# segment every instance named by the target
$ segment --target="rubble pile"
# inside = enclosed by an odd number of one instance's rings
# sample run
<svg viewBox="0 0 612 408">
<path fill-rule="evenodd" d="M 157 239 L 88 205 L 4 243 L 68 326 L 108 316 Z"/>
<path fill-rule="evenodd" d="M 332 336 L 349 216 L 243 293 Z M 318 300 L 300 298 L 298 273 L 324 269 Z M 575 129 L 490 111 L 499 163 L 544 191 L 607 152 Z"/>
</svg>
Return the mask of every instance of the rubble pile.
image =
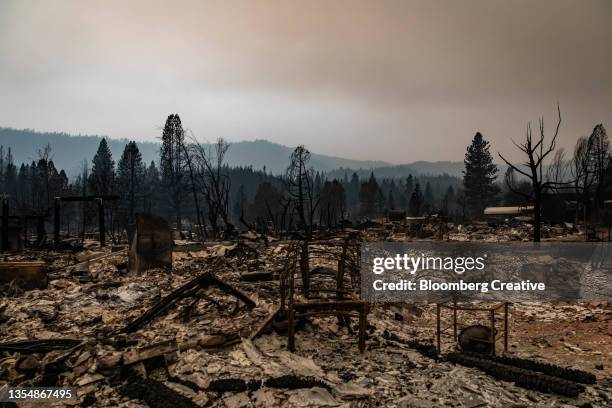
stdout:
<svg viewBox="0 0 612 408">
<path fill-rule="evenodd" d="M 374 305 L 368 314 L 366 352 L 358 353 L 357 320 L 344 321 L 334 317 L 310 317 L 301 322 L 296 333 L 296 353 L 288 352 L 286 328 L 276 325 L 261 329 L 279 307 L 279 269 L 288 246 L 282 241 L 262 240 L 255 236 L 248 240 L 199 244 L 190 243 L 174 248 L 171 271 L 159 268 L 140 272 L 126 271 L 127 251 L 103 249 L 91 244 L 81 249 L 67 248 L 61 251 L 31 252 L 8 256 L 4 261 L 45 260 L 50 280 L 45 288 L 5 291 L 0 303 L 0 384 L 15 386 L 75 386 L 78 398 L 66 404 L 104 407 L 127 406 L 291 407 L 326 406 L 359 407 L 378 406 L 417 407 L 452 406 L 609 406 L 612 402 L 612 368 L 610 339 L 612 313 L 608 304 L 557 305 L 534 302 L 514 305 L 511 310 L 512 331 L 510 339 L 512 356 L 579 369 L 596 375 L 596 382 L 581 385 L 580 392 L 544 392 L 513 384 L 514 379 L 481 371 L 481 367 L 468 367 L 438 358 L 433 347 L 436 316 L 435 305 Z M 494 232 L 484 227 L 455 228 L 448 237 L 486 240 L 488 234 L 505 236 L 506 232 Z M 444 349 L 453 349 L 452 340 L 445 338 Z"/>
<path fill-rule="evenodd" d="M 449 227 L 448 239 L 457 241 L 507 242 L 510 241 L 517 241 L 528 242 L 532 239 L 533 227 L 530 223 L 517 221 L 492 224 L 481 222 L 477 222 L 464 226 L 451 224 Z M 584 236 L 572 225 L 557 226 L 542 225 L 541 236 L 543 241 L 551 240 L 574 241 L 584 240 Z"/>
<path fill-rule="evenodd" d="M 533 231 L 533 225 L 528 222 L 514 219 L 501 222 L 477 221 L 465 225 L 452 223 L 435 217 L 429 218 L 424 218 L 410 224 L 404 224 L 396 222 L 376 223 L 370 222 L 364 226 L 364 234 L 371 240 L 383 239 L 387 241 L 430 240 L 470 241 L 491 242 L 531 242 Z M 542 225 L 541 236 L 542 241 L 585 241 L 584 231 L 569 223 L 557 225 Z"/>
</svg>

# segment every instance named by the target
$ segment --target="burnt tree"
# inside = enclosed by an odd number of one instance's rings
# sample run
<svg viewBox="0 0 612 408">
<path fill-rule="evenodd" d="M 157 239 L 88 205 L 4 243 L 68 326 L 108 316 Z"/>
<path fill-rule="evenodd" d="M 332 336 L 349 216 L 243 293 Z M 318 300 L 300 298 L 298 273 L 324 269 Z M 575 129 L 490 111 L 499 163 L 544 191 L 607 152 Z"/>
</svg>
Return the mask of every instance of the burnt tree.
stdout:
<svg viewBox="0 0 612 408">
<path fill-rule="evenodd" d="M 219 219 L 223 222 L 226 234 L 230 234 L 234 229 L 234 225 L 230 222 L 229 215 L 229 193 L 231 184 L 227 166 L 224 164 L 225 156 L 229 148 L 229 144 L 224 139 L 220 138 L 212 145 L 202 145 L 195 140 L 193 145 L 195 168 L 195 175 L 198 181 L 197 184 L 206 202 L 208 209 L 208 220 L 216 237 L 219 233 Z"/>
<path fill-rule="evenodd" d="M 539 134 L 534 137 L 530 123 L 528 123 L 524 142 L 519 144 L 513 141 L 516 147 L 526 156 L 526 160 L 519 165 L 515 165 L 508 160 L 500 153 L 498 153 L 499 157 L 514 171 L 525 177 L 530 181 L 532 188 L 532 199 L 534 210 L 533 242 L 540 242 L 541 236 L 542 198 L 543 193 L 549 189 L 553 189 L 558 188 L 568 183 L 560 183 L 553 181 L 544 181 L 543 176 L 543 168 L 545 159 L 555 150 L 557 138 L 561 122 L 561 114 L 559 106 L 557 107 L 558 119 L 555 130 L 549 143 L 545 147 L 546 141 L 544 126 L 544 119 L 540 117 L 539 124 Z M 506 184 L 511 191 L 517 194 L 524 195 L 516 187 L 510 178 L 506 176 Z"/>
<path fill-rule="evenodd" d="M 310 286 L 310 279 L 308 245 L 312 238 L 313 230 L 313 219 L 319 203 L 319 197 L 315 190 L 313 172 L 308 166 L 310 159 L 310 153 L 303 145 L 299 145 L 293 152 L 290 158 L 290 164 L 287 169 L 284 179 L 286 190 L 293 210 L 299 221 L 299 228 L 302 233 L 302 243 L 300 255 L 300 270 L 302 281 L 302 288 L 305 294 L 307 294 Z"/>
</svg>

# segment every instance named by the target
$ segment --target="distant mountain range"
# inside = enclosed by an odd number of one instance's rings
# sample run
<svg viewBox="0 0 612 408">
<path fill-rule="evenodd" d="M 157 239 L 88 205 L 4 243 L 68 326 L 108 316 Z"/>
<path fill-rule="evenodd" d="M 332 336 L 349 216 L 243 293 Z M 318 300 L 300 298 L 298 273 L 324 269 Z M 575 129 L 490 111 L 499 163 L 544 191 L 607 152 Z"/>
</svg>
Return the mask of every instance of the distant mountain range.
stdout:
<svg viewBox="0 0 612 408">
<path fill-rule="evenodd" d="M 465 168 L 463 162 L 438 161 L 434 162 L 418 161 L 409 164 L 395 165 L 388 165 L 375 167 L 343 168 L 339 168 L 326 173 L 329 178 L 343 178 L 345 174 L 350 178 L 353 172 L 356 172 L 360 179 L 367 178 L 372 171 L 376 177 L 383 178 L 400 178 L 405 177 L 409 174 L 416 175 L 430 175 L 435 176 L 444 174 L 455 177 L 462 177 L 462 172 Z"/>
<path fill-rule="evenodd" d="M 0 128 L 0 145 L 11 148 L 16 163 L 30 162 L 38 158 L 38 152 L 48 144 L 52 147 L 52 157 L 57 168 L 64 168 L 71 177 L 79 173 L 84 160 L 91 161 L 103 136 L 74 135 L 7 128 Z M 312 153 L 310 163 L 316 170 L 324 172 L 330 177 L 344 177 L 345 172 L 350 176 L 354 170 L 362 177 L 373 171 L 377 177 L 404 177 L 410 174 L 434 175 L 443 174 L 460 177 L 463 166 L 463 162 L 432 162 L 420 161 L 409 164 L 395 165 L 382 161 L 355 160 Z M 232 166 L 251 166 L 255 169 L 263 169 L 274 174 L 279 174 L 285 171 L 293 148 L 264 140 L 233 142 L 227 154 L 227 163 Z M 158 160 L 160 143 L 152 142 L 137 142 L 144 161 Z M 118 161 L 128 140 L 107 138 L 114 160 Z"/>
</svg>

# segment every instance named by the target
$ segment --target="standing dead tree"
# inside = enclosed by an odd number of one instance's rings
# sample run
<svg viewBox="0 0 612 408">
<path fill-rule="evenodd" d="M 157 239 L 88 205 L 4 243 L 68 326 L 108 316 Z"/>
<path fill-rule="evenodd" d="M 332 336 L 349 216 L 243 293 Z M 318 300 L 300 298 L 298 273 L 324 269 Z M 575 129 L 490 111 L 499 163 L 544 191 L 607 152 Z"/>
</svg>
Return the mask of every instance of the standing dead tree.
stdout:
<svg viewBox="0 0 612 408">
<path fill-rule="evenodd" d="M 299 145 L 293 152 L 290 158 L 290 162 L 283 180 L 293 212 L 297 217 L 299 221 L 299 228 L 303 233 L 302 246 L 300 256 L 300 271 L 302 279 L 302 287 L 306 295 L 309 289 L 310 276 L 308 257 L 308 247 L 309 243 L 312 239 L 313 229 L 313 221 L 319 202 L 319 194 L 315 191 L 313 170 L 308 168 L 310 157 L 310 153 L 303 145 Z"/>
<path fill-rule="evenodd" d="M 605 129 L 602 124 L 598 124 L 593 130 L 589 138 L 589 152 L 592 169 L 595 174 L 596 181 L 595 190 L 595 199 L 597 208 L 603 208 L 604 195 L 605 191 L 609 184 L 609 179 L 608 175 L 610 162 L 610 153 L 609 140 Z"/>
<path fill-rule="evenodd" d="M 192 148 L 194 155 L 194 163 L 195 175 L 198 180 L 197 184 L 207 204 L 208 210 L 208 220 L 215 236 L 219 236 L 219 218 L 223 222 L 226 234 L 230 234 L 234 229 L 234 225 L 230 222 L 229 215 L 229 194 L 231 183 L 224 160 L 230 145 L 224 139 L 220 138 L 212 145 L 202 145 L 194 138 Z"/>
<path fill-rule="evenodd" d="M 200 203 L 197 187 L 196 175 L 193 160 L 193 158 L 195 155 L 193 151 L 194 149 L 193 145 L 188 145 L 187 143 L 183 143 L 183 149 L 185 157 L 189 178 L 191 188 L 193 197 L 196 214 L 197 230 L 198 235 L 201 239 L 206 237 L 206 229 L 203 220 Z M 195 139 L 191 133 L 192 139 L 196 140 Z"/>
<path fill-rule="evenodd" d="M 596 182 L 596 173 L 593 168 L 591 157 L 591 139 L 586 137 L 580 137 L 576 144 L 571 162 L 570 171 L 573 182 L 574 191 L 577 199 L 576 206 L 575 221 L 578 222 L 580 210 L 582 208 L 583 221 L 586 230 L 587 216 L 587 209 L 589 202 L 589 196 L 592 189 Z"/>
<path fill-rule="evenodd" d="M 513 171 L 506 174 L 512 175 L 514 171 L 525 177 L 530 181 L 532 189 L 532 196 L 530 197 L 517 189 L 514 182 L 514 177 L 506 177 L 506 183 L 509 189 L 514 193 L 524 196 L 533 202 L 534 210 L 534 219 L 533 242 L 540 242 L 541 234 L 542 196 L 547 190 L 562 188 L 571 184 L 571 183 L 550 180 L 546 182 L 543 177 L 543 170 L 545 159 L 556 149 L 556 142 L 561 122 L 561 114 L 559 106 L 557 106 L 558 115 L 558 119 L 556 127 L 550 142 L 545 146 L 546 141 L 544 127 L 544 119 L 540 117 L 539 124 L 539 135 L 534 138 L 530 122 L 528 123 L 524 142 L 520 144 L 513 141 L 514 145 L 526 156 L 526 161 L 520 165 L 513 164 L 509 161 L 500 153 L 497 154 Z"/>
</svg>

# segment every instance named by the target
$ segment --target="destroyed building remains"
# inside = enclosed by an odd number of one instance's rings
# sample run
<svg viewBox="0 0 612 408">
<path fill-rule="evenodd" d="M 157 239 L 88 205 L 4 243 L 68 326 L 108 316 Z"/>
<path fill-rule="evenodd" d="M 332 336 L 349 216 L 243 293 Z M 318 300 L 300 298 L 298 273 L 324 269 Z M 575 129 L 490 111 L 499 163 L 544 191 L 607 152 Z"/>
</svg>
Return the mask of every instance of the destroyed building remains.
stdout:
<svg viewBox="0 0 612 408">
<path fill-rule="evenodd" d="M 31 273 L 30 258 L 42 258 L 48 282 L 33 286 L 5 285 L 0 310 L 2 320 L 0 381 L 13 386 L 75 386 L 78 394 L 72 405 L 113 406 L 211 406 L 215 407 L 270 406 L 478 406 L 537 405 L 606 406 L 610 401 L 610 309 L 608 303 L 572 304 L 537 303 L 501 305 L 503 324 L 495 326 L 499 352 L 467 345 L 475 338 L 457 326 L 455 306 L 442 313 L 436 304 L 367 304 L 359 301 L 359 243 L 366 239 L 412 239 L 410 234 L 432 230 L 431 239 L 437 239 L 436 221 L 423 221 L 421 230 L 375 228 L 313 235 L 310 241 L 278 239 L 250 232 L 233 241 L 171 242 L 170 266 L 165 254 L 161 263 L 129 267 L 131 256 L 150 256 L 152 249 L 166 249 L 170 230 L 165 223 L 138 216 L 129 248 L 102 247 L 98 241 L 86 241 L 83 248 L 62 248 L 7 254 L 4 262 L 20 273 Z M 447 228 L 446 239 L 466 239 L 475 234 L 508 239 L 519 226 L 487 233 L 487 227 Z M 484 317 L 469 315 L 459 317 L 462 327 L 482 324 L 485 340 L 490 335 L 488 311 Z M 473 304 L 461 310 L 487 310 L 488 304 Z M 304 292 L 303 267 L 308 269 L 308 290 Z M 552 238 L 575 233 L 554 230 Z"/>
</svg>

